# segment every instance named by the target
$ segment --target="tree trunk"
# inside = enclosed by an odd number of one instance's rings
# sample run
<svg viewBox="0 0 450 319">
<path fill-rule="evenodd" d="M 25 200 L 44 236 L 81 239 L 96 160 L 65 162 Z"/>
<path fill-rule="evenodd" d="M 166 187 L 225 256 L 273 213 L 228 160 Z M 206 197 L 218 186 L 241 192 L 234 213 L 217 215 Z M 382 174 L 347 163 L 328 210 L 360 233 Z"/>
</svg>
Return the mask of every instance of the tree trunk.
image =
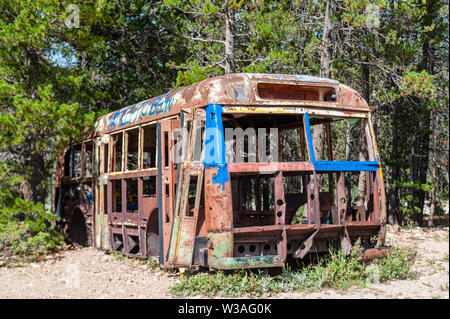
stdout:
<svg viewBox="0 0 450 319">
<path fill-rule="evenodd" d="M 425 98 L 419 102 L 419 109 L 420 119 L 418 125 L 418 130 L 419 134 L 416 135 L 413 151 L 413 162 L 411 166 L 412 180 L 417 183 L 422 184 L 427 183 L 427 175 L 429 163 L 430 135 L 430 130 L 431 118 L 427 103 L 429 99 Z M 431 76 L 434 72 L 434 48 L 431 41 L 434 35 L 433 31 L 425 33 L 426 37 L 422 47 L 422 62 L 421 69 L 426 71 Z M 412 215 L 412 220 L 422 226 L 423 218 L 423 211 L 425 199 L 425 192 L 420 186 L 418 189 L 414 189 L 413 194 L 415 198 L 417 198 L 416 202 L 413 204 L 421 210 L 419 212 Z M 431 26 L 436 14 L 434 11 L 435 6 L 440 2 L 438 1 L 427 1 L 427 13 L 424 17 L 423 26 Z"/>
<path fill-rule="evenodd" d="M 437 129 L 436 120 L 436 116 L 437 115 L 433 114 L 432 127 L 433 132 L 432 141 L 432 179 L 433 187 L 431 191 L 431 196 L 430 201 L 431 199 L 430 208 L 430 214 L 428 224 L 430 227 L 434 226 L 434 222 L 433 219 L 435 214 L 436 200 L 436 187 L 435 183 L 437 176 L 436 177 L 437 172 L 436 153 L 436 142 L 437 138 L 436 127 Z"/>
<path fill-rule="evenodd" d="M 368 65 L 364 64 L 362 65 L 363 87 L 362 92 L 365 100 L 370 106 L 370 71 Z M 359 143 L 360 141 L 359 157 L 359 161 L 365 161 L 367 160 L 365 155 L 367 147 L 367 143 L 365 135 L 365 121 L 361 120 L 360 132 Z M 366 173 L 363 171 L 361 171 L 359 176 L 358 183 L 358 197 L 357 206 L 364 206 L 365 190 L 365 185 L 366 185 L 365 181 Z"/>
<path fill-rule="evenodd" d="M 349 172 L 345 172 L 347 173 L 344 173 L 344 182 L 346 190 L 347 196 L 347 209 L 348 211 L 352 204 L 351 183 L 351 175 Z M 346 126 L 345 143 L 345 160 L 348 161 L 350 160 L 350 153 L 351 149 L 350 146 L 351 138 L 350 140 L 351 130 L 351 126 L 349 122 L 346 122 L 347 128 Z"/>
<path fill-rule="evenodd" d="M 329 48 L 330 44 L 329 34 L 330 28 L 330 22 L 329 18 L 330 12 L 330 0 L 326 0 L 326 6 L 325 11 L 323 31 L 322 46 L 321 58 L 320 65 L 320 76 L 328 78 L 330 75 L 330 65 L 331 61 Z"/>
<path fill-rule="evenodd" d="M 366 172 L 362 170 L 359 174 L 358 183 L 358 196 L 357 205 L 359 206 L 363 206 L 364 204 L 365 199 L 366 177 Z M 367 160 L 365 154 L 367 142 L 366 143 L 365 130 L 365 123 L 362 119 L 361 121 L 360 130 L 360 139 L 359 137 L 360 144 L 359 157 L 359 161 L 365 161 Z"/>
<path fill-rule="evenodd" d="M 388 203 L 389 209 L 387 210 L 388 214 L 388 222 L 392 225 L 396 224 L 402 226 L 403 224 L 403 216 L 400 208 L 399 191 L 398 187 L 393 187 L 394 183 L 400 179 L 400 169 L 398 164 L 393 164 L 391 170 L 391 172 L 389 180 L 390 188 L 388 192 Z M 399 101 L 394 101 L 394 111 L 392 115 L 393 121 L 392 128 L 392 150 L 390 158 L 390 162 L 395 162 L 399 157 L 399 123 L 398 119 L 399 115 Z"/>
<path fill-rule="evenodd" d="M 330 78 L 330 67 L 331 61 L 329 49 L 329 35 L 330 23 L 329 19 L 330 5 L 330 0 L 327 0 L 326 5 L 324 21 L 323 30 L 322 44 L 322 48 L 320 64 L 320 76 L 326 78 Z M 314 130 L 312 134 L 312 138 L 314 147 L 315 156 L 317 160 L 323 159 L 324 144 L 325 138 L 325 132 L 324 125 L 320 124 L 314 126 Z"/>
<path fill-rule="evenodd" d="M 234 29 L 233 31 L 234 23 L 234 17 L 232 7 L 231 9 L 228 5 L 226 14 L 225 25 L 226 30 L 225 31 L 225 58 L 226 62 L 225 67 L 225 74 L 230 74 L 235 72 L 234 55 Z"/>
<path fill-rule="evenodd" d="M 26 200 L 32 201 L 36 203 L 40 203 L 45 204 L 45 201 L 47 193 L 46 183 L 48 180 L 49 176 L 47 168 L 45 166 L 45 160 L 41 153 L 36 152 L 31 150 L 27 150 L 28 154 L 31 153 L 31 155 L 24 156 L 21 162 L 22 162 L 23 167 L 29 170 L 29 173 L 25 173 L 24 179 L 21 184 L 21 190 L 23 198 Z"/>
<path fill-rule="evenodd" d="M 411 170 L 412 174 L 411 179 L 416 183 L 418 183 L 418 188 L 413 190 L 413 194 L 415 199 L 414 205 L 420 209 L 420 212 L 413 213 L 412 217 L 410 218 L 420 226 L 422 225 L 424 204 L 425 200 L 425 191 L 419 186 L 427 182 L 426 178 L 428 169 L 429 143 L 429 137 L 428 132 L 430 121 L 430 116 L 428 111 L 424 109 L 421 119 L 418 124 L 418 131 L 420 132 L 416 138 L 414 143 Z M 420 105 L 426 108 L 426 105 L 420 103 Z"/>
</svg>

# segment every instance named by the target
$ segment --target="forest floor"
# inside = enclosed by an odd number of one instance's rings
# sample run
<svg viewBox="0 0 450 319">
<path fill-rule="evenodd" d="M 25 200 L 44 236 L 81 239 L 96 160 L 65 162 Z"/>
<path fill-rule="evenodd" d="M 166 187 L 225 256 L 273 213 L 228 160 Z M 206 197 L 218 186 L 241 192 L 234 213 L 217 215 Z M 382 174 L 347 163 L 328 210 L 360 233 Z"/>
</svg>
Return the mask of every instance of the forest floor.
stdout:
<svg viewBox="0 0 450 319">
<path fill-rule="evenodd" d="M 180 279 L 180 274 L 175 272 L 166 272 L 158 268 L 151 267 L 151 262 L 121 257 L 120 255 L 107 253 L 93 248 L 83 248 L 73 247 L 53 254 L 38 262 L 28 263 L 18 266 L 0 267 L 0 298 L 156 298 L 175 298 L 168 292 L 168 288 Z M 373 284 L 366 288 L 353 287 L 345 291 L 338 291 L 331 289 L 324 289 L 318 292 L 288 292 L 266 297 L 287 299 L 308 298 L 320 299 L 351 298 L 355 299 L 368 298 L 383 298 L 388 299 L 401 298 L 428 299 L 449 298 L 449 228 L 415 228 L 407 230 L 389 226 L 386 244 L 390 246 L 415 247 L 417 254 L 412 270 L 416 275 L 414 279 L 402 280 Z"/>
</svg>

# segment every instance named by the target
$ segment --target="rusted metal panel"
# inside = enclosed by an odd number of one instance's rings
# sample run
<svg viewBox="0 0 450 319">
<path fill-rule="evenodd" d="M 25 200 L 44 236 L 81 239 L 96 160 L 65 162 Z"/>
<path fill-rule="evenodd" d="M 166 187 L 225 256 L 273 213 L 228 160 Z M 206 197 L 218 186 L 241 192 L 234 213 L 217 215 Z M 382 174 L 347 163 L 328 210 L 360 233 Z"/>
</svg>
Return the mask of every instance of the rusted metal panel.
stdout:
<svg viewBox="0 0 450 319">
<path fill-rule="evenodd" d="M 109 220 L 108 215 L 103 215 L 103 219 L 102 236 L 101 248 L 106 250 L 110 249 L 110 239 Z"/>
<path fill-rule="evenodd" d="M 321 224 L 320 213 L 321 215 L 320 206 L 320 200 L 318 180 L 318 176 L 315 171 L 313 171 L 312 180 L 312 184 L 310 184 L 311 190 L 311 192 L 309 196 L 311 197 L 312 203 L 314 210 L 313 219 L 318 228 L 319 228 Z"/>
<path fill-rule="evenodd" d="M 180 190 L 177 194 L 177 203 L 175 208 L 174 225 L 171 235 L 171 242 L 168 259 L 168 262 L 175 265 L 191 266 L 193 261 L 193 257 L 195 241 L 195 237 L 197 233 L 198 219 L 200 211 L 200 205 L 201 193 L 203 189 L 203 163 L 196 157 L 194 153 L 197 148 L 196 143 L 200 142 L 196 138 L 196 134 L 201 128 L 204 121 L 204 110 L 198 110 L 193 118 L 191 115 L 185 116 L 183 126 L 187 131 L 187 137 L 182 149 L 183 160 L 180 166 Z M 195 203 L 191 204 L 189 201 L 189 192 L 191 187 L 190 183 L 193 176 L 197 179 L 195 194 Z"/>
<path fill-rule="evenodd" d="M 182 108 L 193 108 L 202 107 L 212 103 L 217 103 L 225 106 L 230 105 L 242 105 L 244 101 L 246 105 L 265 106 L 297 106 L 301 105 L 327 109 L 347 109 L 347 110 L 368 112 L 369 108 L 367 104 L 355 90 L 331 80 L 317 78 L 313 81 L 304 76 L 288 75 L 250 74 L 243 73 L 226 75 L 210 78 L 186 87 L 130 106 L 103 116 L 96 123 L 95 130 L 97 134 L 108 132 L 133 126 L 152 120 L 156 120 L 179 113 Z M 336 90 L 337 100 L 333 102 L 325 101 L 292 101 L 284 99 L 262 99 L 256 93 L 257 83 L 266 83 L 316 87 L 330 87 Z M 241 93 L 240 86 L 248 89 L 247 94 Z"/>
<path fill-rule="evenodd" d="M 236 106 L 223 106 L 224 113 L 234 114 L 232 113 L 247 114 L 276 114 L 280 115 L 285 114 L 304 114 L 307 112 L 311 115 L 316 116 L 337 117 L 348 118 L 352 117 L 359 118 L 368 118 L 368 112 L 358 111 L 356 112 L 343 110 L 339 106 L 332 110 L 330 107 L 326 108 L 318 102 L 317 105 L 311 105 L 314 103 L 299 103 L 303 106 L 289 105 L 289 103 L 279 103 L 279 105 L 269 106 L 264 105 L 260 106 L 244 106 L 240 105 Z"/>
<path fill-rule="evenodd" d="M 161 220 L 162 224 L 161 226 L 163 242 L 161 255 L 165 256 L 169 248 L 172 229 L 174 214 L 175 187 L 177 171 L 174 166 L 173 159 L 174 155 L 173 150 L 175 141 L 171 137 L 173 131 L 179 128 L 180 124 L 178 119 L 169 119 L 160 121 L 161 133 L 159 148 L 160 152 L 158 163 L 161 167 L 161 189 L 157 191 L 161 193 L 161 201 L 159 209 L 161 210 L 162 216 Z M 167 155 L 169 158 L 165 159 Z"/>
<path fill-rule="evenodd" d="M 218 168 L 216 167 L 212 167 L 205 169 L 205 196 L 206 218 L 206 223 L 207 231 L 226 231 L 232 229 L 232 212 L 231 189 L 230 181 L 224 183 L 224 189 L 222 189 L 222 184 L 217 184 L 212 181 L 213 177 L 216 176 Z"/>
<path fill-rule="evenodd" d="M 347 204 L 348 199 L 347 197 L 344 178 L 344 174 L 342 172 L 338 172 L 337 175 L 337 181 L 338 179 L 337 188 L 337 200 L 338 218 L 339 224 L 343 221 L 344 221 L 346 217 L 348 202 Z"/>
<path fill-rule="evenodd" d="M 214 258 L 220 259 L 221 258 L 227 258 L 232 257 L 233 235 L 231 231 L 225 231 L 221 232 L 208 232 L 207 237 L 208 260 L 212 260 Z"/>
<path fill-rule="evenodd" d="M 282 176 L 282 172 L 279 172 L 276 176 L 274 185 L 275 201 L 275 221 L 276 225 L 280 225 L 285 226 L 286 209 L 286 205 L 284 193 L 283 181 Z M 287 251 L 286 247 L 287 243 L 286 232 L 284 228 L 283 228 L 280 235 L 279 240 L 277 247 L 277 251 L 278 255 L 282 257 L 284 261 L 287 256 Z"/>
<path fill-rule="evenodd" d="M 210 268 L 227 270 L 238 269 L 260 268 L 279 267 L 284 267 L 284 262 L 283 258 L 277 255 L 273 256 L 265 256 L 243 257 L 221 257 L 223 258 L 210 257 L 209 262 Z"/>
<path fill-rule="evenodd" d="M 168 254 L 167 263 L 175 265 L 177 262 L 180 245 L 180 242 L 182 227 L 183 216 L 188 208 L 189 176 L 189 161 L 191 157 L 191 149 L 189 143 L 190 139 L 185 137 L 183 140 L 182 153 L 183 151 L 183 159 L 186 159 L 186 163 L 184 160 L 180 165 L 180 178 L 177 187 L 178 187 L 176 201 L 173 218 L 173 224 L 170 237 L 170 242 Z M 186 115 L 183 124 L 183 128 L 186 129 L 192 121 L 192 117 Z M 191 130 L 188 131 L 188 136 L 190 136 Z M 163 143 L 164 138 L 159 140 Z M 158 148 L 161 150 L 164 148 L 160 147 Z M 160 157 L 165 155 L 161 153 Z"/>
<path fill-rule="evenodd" d="M 267 173 L 283 171 L 283 172 L 296 171 L 313 171 L 313 164 L 308 162 L 247 162 L 243 163 L 228 163 L 227 167 L 229 173 L 241 173 L 239 172 L 248 173 L 256 173 L 267 174 Z"/>
<path fill-rule="evenodd" d="M 365 249 L 361 257 L 361 260 L 366 261 L 370 261 L 375 259 L 380 258 L 386 255 L 388 251 L 387 249 L 370 248 L 370 249 Z"/>
</svg>

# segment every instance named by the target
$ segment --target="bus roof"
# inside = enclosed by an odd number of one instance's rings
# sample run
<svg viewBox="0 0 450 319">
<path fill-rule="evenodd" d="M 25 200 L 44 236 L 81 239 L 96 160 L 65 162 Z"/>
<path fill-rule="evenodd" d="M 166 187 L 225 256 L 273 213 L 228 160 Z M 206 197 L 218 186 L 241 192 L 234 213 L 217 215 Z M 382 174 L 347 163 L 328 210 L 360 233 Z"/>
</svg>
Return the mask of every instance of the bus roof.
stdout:
<svg viewBox="0 0 450 319">
<path fill-rule="evenodd" d="M 199 82 L 129 106 L 102 116 L 96 121 L 95 130 L 96 134 L 106 133 L 178 114 L 183 109 L 203 107 L 209 104 L 220 104 L 224 106 L 254 106 L 277 107 L 298 107 L 328 109 L 343 111 L 370 112 L 369 107 L 365 100 L 353 89 L 334 80 L 305 75 L 268 74 L 240 73 L 212 77 Z"/>
</svg>

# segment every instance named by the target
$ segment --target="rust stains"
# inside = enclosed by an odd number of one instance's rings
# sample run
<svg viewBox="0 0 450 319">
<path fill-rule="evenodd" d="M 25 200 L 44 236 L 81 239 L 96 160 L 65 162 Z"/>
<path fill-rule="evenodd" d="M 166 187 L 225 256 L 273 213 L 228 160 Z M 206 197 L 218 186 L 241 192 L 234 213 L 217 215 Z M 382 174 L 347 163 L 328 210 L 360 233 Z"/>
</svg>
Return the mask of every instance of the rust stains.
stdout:
<svg viewBox="0 0 450 319">
<path fill-rule="evenodd" d="M 308 76 L 289 75 L 253 74 L 243 73 L 226 75 L 210 78 L 197 83 L 127 107 L 100 117 L 97 121 L 95 127 L 96 134 L 106 133 L 177 114 L 183 109 L 197 108 L 216 103 L 225 106 L 239 106 L 243 104 L 257 108 L 261 107 L 282 106 L 307 106 L 333 110 L 348 110 L 364 112 L 369 112 L 369 107 L 362 97 L 354 90 L 333 80 Z M 292 92 L 297 99 L 289 99 L 283 92 Z M 261 96 L 261 88 L 266 88 Z"/>
</svg>

